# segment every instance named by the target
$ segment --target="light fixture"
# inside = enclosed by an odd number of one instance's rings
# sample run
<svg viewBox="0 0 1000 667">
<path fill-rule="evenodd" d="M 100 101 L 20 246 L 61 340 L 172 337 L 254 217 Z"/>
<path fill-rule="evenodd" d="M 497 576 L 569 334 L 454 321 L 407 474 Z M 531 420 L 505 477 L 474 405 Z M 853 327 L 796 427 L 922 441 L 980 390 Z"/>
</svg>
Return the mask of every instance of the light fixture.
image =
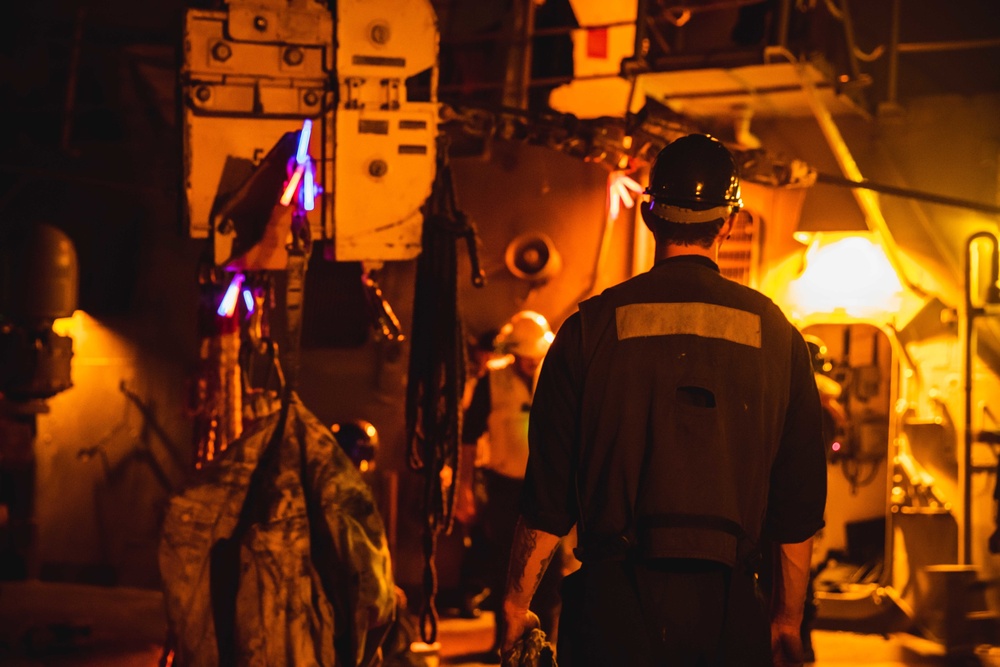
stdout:
<svg viewBox="0 0 1000 667">
<path fill-rule="evenodd" d="M 805 253 L 803 272 L 789 284 L 788 297 L 793 310 L 800 317 L 821 313 L 840 314 L 861 319 L 886 319 L 898 312 L 901 304 L 903 287 L 882 246 L 866 233 L 835 233 L 818 232 L 813 236 Z"/>
</svg>

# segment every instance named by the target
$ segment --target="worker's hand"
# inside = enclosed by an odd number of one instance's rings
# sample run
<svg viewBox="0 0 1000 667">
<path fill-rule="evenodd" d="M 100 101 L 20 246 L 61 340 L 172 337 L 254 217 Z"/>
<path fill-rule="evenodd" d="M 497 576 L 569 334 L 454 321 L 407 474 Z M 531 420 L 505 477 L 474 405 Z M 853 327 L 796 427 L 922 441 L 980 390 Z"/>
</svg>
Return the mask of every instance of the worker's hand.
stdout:
<svg viewBox="0 0 1000 667">
<path fill-rule="evenodd" d="M 771 622 L 771 638 L 773 667 L 798 667 L 804 664 L 805 658 L 805 653 L 801 637 L 801 623 L 785 623 L 776 620 Z"/>
<path fill-rule="evenodd" d="M 506 625 L 506 629 L 501 650 L 501 656 L 507 654 L 513 647 L 516 641 L 529 633 L 532 629 L 540 627 L 540 622 L 538 616 L 527 608 L 521 608 L 505 603 L 503 609 Z"/>
</svg>

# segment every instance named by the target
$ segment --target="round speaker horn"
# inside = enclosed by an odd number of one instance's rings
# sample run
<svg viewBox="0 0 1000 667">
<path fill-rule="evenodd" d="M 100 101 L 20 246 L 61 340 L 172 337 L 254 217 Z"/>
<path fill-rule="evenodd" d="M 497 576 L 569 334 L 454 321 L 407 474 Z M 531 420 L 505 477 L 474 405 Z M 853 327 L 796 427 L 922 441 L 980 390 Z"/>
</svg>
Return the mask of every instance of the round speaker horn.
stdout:
<svg viewBox="0 0 1000 667">
<path fill-rule="evenodd" d="M 543 233 L 533 231 L 519 235 L 508 244 L 505 255 L 505 263 L 509 271 L 516 277 L 523 280 L 536 281 L 546 280 L 556 275 L 561 269 L 561 258 L 551 239 Z"/>
</svg>

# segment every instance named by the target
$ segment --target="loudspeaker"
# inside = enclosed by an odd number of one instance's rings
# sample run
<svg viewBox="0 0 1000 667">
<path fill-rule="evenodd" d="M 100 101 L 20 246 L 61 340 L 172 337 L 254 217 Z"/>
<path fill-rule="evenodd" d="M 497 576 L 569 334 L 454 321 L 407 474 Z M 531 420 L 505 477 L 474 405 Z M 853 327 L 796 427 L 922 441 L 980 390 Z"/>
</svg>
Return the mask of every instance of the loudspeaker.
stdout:
<svg viewBox="0 0 1000 667">
<path fill-rule="evenodd" d="M 533 231 L 519 235 L 508 244 L 505 254 L 505 263 L 509 271 L 517 278 L 534 282 L 547 280 L 558 274 L 562 267 L 561 257 L 551 239 L 543 233 Z"/>
</svg>

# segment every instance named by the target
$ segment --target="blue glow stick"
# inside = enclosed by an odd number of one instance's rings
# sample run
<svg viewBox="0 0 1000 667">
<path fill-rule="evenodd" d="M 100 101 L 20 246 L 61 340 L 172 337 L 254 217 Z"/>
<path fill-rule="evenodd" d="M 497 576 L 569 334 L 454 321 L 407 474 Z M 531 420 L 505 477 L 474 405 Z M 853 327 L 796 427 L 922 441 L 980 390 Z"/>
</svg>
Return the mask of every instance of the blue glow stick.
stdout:
<svg viewBox="0 0 1000 667">
<path fill-rule="evenodd" d="M 237 273 L 233 277 L 221 302 L 217 310 L 219 316 L 229 317 L 234 314 L 236 304 L 244 278 L 243 274 Z"/>
<path fill-rule="evenodd" d="M 312 119 L 304 119 L 303 126 L 300 135 L 296 153 L 296 163 L 300 165 L 304 163 L 308 157 L 308 150 L 310 139 L 312 123 Z"/>
<path fill-rule="evenodd" d="M 246 306 L 248 314 L 253 314 L 255 307 L 254 298 L 249 289 L 244 289 L 243 294 L 244 302 Z"/>
<path fill-rule="evenodd" d="M 314 164 L 312 160 L 308 158 L 308 162 L 305 166 L 303 186 L 301 191 L 302 193 L 303 208 L 308 211 L 315 209 L 315 195 L 314 168 Z"/>
</svg>

